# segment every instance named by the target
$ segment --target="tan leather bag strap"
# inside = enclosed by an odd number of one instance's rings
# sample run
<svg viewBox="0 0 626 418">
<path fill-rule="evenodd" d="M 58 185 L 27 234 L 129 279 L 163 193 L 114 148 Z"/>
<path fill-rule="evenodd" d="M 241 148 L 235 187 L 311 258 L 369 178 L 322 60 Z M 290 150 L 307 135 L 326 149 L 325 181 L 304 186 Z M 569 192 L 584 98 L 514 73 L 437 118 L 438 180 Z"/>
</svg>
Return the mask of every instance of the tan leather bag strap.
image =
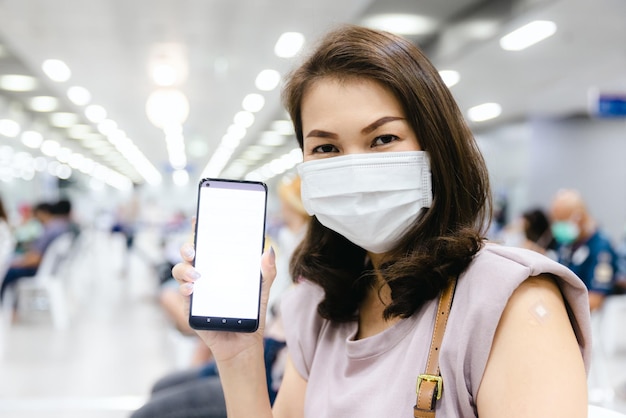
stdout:
<svg viewBox="0 0 626 418">
<path fill-rule="evenodd" d="M 457 279 L 455 277 L 442 292 L 439 298 L 437 315 L 435 319 L 434 329 L 425 372 L 418 376 L 416 392 L 417 396 L 416 404 L 414 408 L 414 418 L 435 418 L 435 413 L 436 403 L 441 397 L 443 389 L 443 382 L 439 368 L 439 353 L 452 302 Z"/>
</svg>

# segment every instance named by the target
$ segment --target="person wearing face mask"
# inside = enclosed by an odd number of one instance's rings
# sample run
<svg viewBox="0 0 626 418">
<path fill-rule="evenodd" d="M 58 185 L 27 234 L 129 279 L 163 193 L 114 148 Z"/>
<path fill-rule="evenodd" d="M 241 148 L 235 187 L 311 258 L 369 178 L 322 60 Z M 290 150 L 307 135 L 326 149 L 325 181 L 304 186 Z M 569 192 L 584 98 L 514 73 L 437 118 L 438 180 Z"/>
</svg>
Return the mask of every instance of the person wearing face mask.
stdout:
<svg viewBox="0 0 626 418">
<path fill-rule="evenodd" d="M 283 298 L 281 309 L 287 344 L 287 358 L 282 383 L 271 408 L 264 382 L 262 324 L 255 334 L 198 331 L 216 358 L 229 417 L 399 417 L 404 416 L 427 417 L 587 417 L 586 371 L 590 360 L 590 317 L 586 287 L 569 269 L 537 252 L 487 242 L 491 200 L 487 169 L 476 143 L 451 94 L 426 56 L 410 41 L 390 33 L 349 25 L 337 28 L 323 37 L 314 52 L 288 77 L 282 94 L 304 156 L 299 168 L 303 205 L 311 217 L 306 234 L 290 262 L 291 275 L 299 281 Z M 184 296 L 194 291 L 194 276 L 192 244 L 180 248 L 184 260 L 172 269 Z M 265 305 L 276 272 L 274 251 L 268 250 L 262 256 L 263 293 L 261 306 Z"/>
<path fill-rule="evenodd" d="M 578 191 L 571 189 L 564 189 L 558 191 L 554 197 L 551 208 L 552 234 L 559 245 L 558 250 L 558 260 L 569 268 L 583 280 L 589 291 L 590 310 L 594 311 L 602 306 L 605 297 L 613 291 L 617 269 L 617 255 L 610 240 L 599 228 L 596 222 L 588 211 L 582 196 Z"/>
</svg>

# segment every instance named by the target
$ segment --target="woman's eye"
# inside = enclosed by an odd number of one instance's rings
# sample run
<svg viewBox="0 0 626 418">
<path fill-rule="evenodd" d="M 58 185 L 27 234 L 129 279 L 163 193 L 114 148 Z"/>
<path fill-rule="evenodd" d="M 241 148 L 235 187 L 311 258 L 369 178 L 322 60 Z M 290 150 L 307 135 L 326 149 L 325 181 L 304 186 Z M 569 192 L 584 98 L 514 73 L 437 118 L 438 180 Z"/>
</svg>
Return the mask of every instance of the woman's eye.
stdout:
<svg viewBox="0 0 626 418">
<path fill-rule="evenodd" d="M 394 135 L 382 135 L 375 138 L 372 144 L 372 146 L 378 146 L 388 144 L 400 138 Z"/>
<path fill-rule="evenodd" d="M 325 145 L 320 145 L 313 148 L 312 151 L 314 153 L 325 153 L 336 152 L 337 148 L 333 145 L 329 144 L 323 144 Z"/>
</svg>

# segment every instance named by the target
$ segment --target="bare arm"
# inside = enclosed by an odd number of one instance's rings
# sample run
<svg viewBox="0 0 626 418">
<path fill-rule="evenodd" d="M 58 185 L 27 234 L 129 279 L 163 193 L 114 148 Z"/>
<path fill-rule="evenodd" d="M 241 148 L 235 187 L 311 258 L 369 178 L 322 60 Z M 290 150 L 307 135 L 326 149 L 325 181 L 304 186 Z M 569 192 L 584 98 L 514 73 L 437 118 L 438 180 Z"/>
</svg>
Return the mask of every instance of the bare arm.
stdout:
<svg viewBox="0 0 626 418">
<path fill-rule="evenodd" d="M 13 267 L 27 268 L 30 267 L 37 267 L 41 261 L 42 256 L 39 252 L 33 251 L 28 251 L 13 263 Z"/>
<path fill-rule="evenodd" d="M 304 404 L 307 381 L 297 372 L 290 358 L 288 358 L 286 364 L 281 386 L 276 398 L 273 409 L 274 417 L 289 418 L 302 418 L 304 415 Z"/>
<path fill-rule="evenodd" d="M 543 416 L 571 418 L 587 416 L 587 386 L 583 361 L 560 291 L 550 276 L 529 277 L 511 296 L 498 325 L 483 379 L 477 395 L 477 410 L 480 418 L 505 417 L 515 418 Z"/>
</svg>

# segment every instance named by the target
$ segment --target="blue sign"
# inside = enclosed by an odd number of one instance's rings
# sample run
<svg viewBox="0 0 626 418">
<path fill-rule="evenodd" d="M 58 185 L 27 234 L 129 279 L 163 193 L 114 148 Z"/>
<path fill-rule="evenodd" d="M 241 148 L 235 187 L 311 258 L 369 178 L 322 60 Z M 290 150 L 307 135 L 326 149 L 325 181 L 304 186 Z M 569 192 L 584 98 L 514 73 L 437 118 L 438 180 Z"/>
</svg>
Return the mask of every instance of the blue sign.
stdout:
<svg viewBox="0 0 626 418">
<path fill-rule="evenodd" d="M 608 117 L 612 118 L 617 117 L 626 117 L 626 93 L 621 94 L 613 93 L 615 94 L 602 93 L 598 95 L 596 106 L 596 116 L 601 117 Z"/>
</svg>

